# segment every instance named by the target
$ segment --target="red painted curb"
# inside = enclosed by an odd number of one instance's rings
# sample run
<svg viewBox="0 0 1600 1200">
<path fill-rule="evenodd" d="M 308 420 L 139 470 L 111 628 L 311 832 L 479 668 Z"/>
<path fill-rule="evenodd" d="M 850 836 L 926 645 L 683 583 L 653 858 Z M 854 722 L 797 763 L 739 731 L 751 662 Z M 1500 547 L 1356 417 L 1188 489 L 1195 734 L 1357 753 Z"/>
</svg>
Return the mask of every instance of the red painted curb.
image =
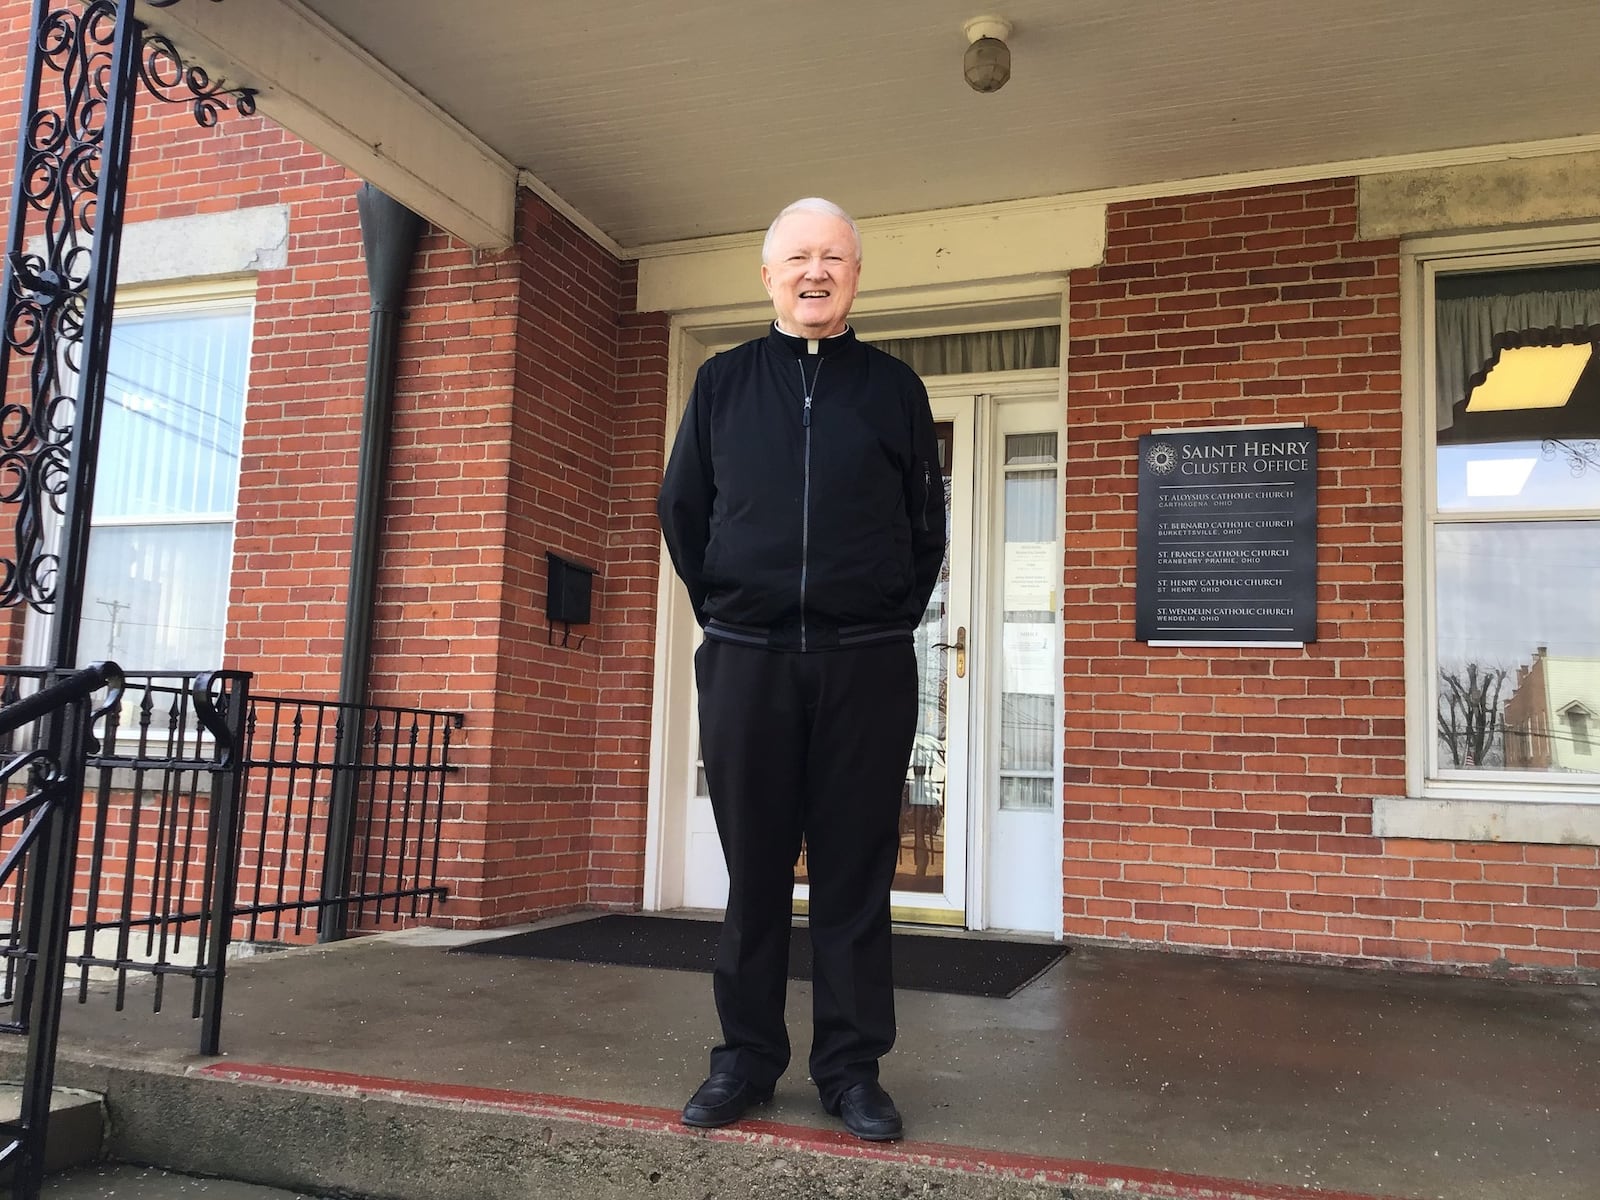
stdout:
<svg viewBox="0 0 1600 1200">
<path fill-rule="evenodd" d="M 190 1075 L 217 1080 L 282 1086 L 369 1098 L 423 1101 L 585 1122 L 615 1128 L 791 1149 L 838 1157 L 933 1167 L 970 1174 L 1003 1176 L 1038 1183 L 1111 1189 L 1134 1187 L 1159 1200 L 1381 1200 L 1366 1194 L 1253 1182 L 1129 1166 L 932 1143 L 863 1143 L 843 1131 L 815 1129 L 756 1119 L 718 1130 L 693 1130 L 681 1124 L 675 1110 L 475 1086 L 429 1083 L 307 1068 L 258 1064 L 219 1063 L 193 1069 Z"/>
</svg>

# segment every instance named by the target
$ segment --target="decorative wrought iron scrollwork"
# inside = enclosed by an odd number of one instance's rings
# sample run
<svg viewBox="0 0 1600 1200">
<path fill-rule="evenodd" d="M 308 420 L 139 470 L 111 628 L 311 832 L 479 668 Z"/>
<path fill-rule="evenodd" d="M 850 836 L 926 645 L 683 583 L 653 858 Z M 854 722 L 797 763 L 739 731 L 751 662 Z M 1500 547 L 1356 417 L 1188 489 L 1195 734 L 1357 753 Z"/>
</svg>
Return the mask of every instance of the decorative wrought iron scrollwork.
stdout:
<svg viewBox="0 0 1600 1200">
<path fill-rule="evenodd" d="M 214 81 L 203 67 L 186 63 L 172 42 L 164 36 L 145 31 L 138 74 L 150 93 L 166 103 L 191 103 L 196 122 L 203 127 L 212 127 L 230 106 L 241 116 L 252 116 L 256 110 L 256 90 L 248 88 L 228 88 L 219 80 Z"/>
<path fill-rule="evenodd" d="M 76 378 L 83 365 L 81 353 L 107 114 L 112 101 L 112 61 L 119 15 L 115 0 L 93 0 L 81 9 L 57 8 L 38 20 L 29 69 L 35 86 L 23 122 L 9 252 L 0 366 L 8 367 L 12 355 L 28 360 L 30 404 L 12 397 L 0 409 L 0 502 L 15 506 L 16 556 L 0 559 L 0 605 L 28 604 L 44 612 L 53 607 L 59 564 L 57 555 L 46 547 L 47 526 L 64 514 L 73 434 Z M 51 75 L 59 77 L 59 91 L 42 86 Z M 59 96 L 55 107 L 44 107 L 45 96 Z"/>
<path fill-rule="evenodd" d="M 9 229 L 0 302 L 0 504 L 12 506 L 14 552 L 0 557 L 0 608 L 25 604 L 41 612 L 55 612 L 59 598 L 81 590 L 83 563 L 63 561 L 53 528 L 68 531 L 58 540 L 71 558 L 85 545 L 93 471 L 75 474 L 74 455 L 97 450 L 77 443 L 97 435 L 109 337 L 111 281 L 126 192 L 127 140 L 140 79 L 162 101 L 190 104 L 199 125 L 211 127 L 228 108 L 246 116 L 256 112 L 254 89 L 226 87 L 200 67 L 184 63 L 172 43 L 135 20 L 133 0 L 35 0 Z M 169 8 L 179 0 L 143 0 L 152 8 Z M 27 381 L 11 378 L 25 361 Z"/>
<path fill-rule="evenodd" d="M 1591 470 L 1600 471 L 1600 442 L 1593 440 L 1574 441 L 1557 438 L 1546 438 L 1541 443 L 1541 453 L 1546 461 L 1554 461 L 1559 458 L 1565 458 L 1570 474 L 1574 477 L 1580 477 Z"/>
</svg>

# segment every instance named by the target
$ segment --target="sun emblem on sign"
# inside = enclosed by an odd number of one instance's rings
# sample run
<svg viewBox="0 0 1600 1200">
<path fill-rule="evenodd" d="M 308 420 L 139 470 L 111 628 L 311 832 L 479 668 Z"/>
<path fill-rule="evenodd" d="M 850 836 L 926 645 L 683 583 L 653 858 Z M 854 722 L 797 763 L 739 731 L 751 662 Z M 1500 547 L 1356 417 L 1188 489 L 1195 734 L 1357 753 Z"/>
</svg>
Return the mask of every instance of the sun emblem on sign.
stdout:
<svg viewBox="0 0 1600 1200">
<path fill-rule="evenodd" d="M 1146 462 L 1151 471 L 1158 475 L 1165 475 L 1171 473 L 1176 465 L 1176 455 L 1172 446 L 1165 443 L 1156 443 L 1147 451 Z"/>
</svg>

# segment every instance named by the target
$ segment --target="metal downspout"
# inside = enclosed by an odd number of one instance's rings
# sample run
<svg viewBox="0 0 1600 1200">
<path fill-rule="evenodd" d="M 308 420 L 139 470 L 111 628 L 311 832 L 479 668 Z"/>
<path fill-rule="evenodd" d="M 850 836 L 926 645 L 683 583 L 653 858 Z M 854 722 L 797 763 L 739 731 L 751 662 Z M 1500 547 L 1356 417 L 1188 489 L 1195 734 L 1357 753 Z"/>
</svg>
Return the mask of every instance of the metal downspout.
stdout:
<svg viewBox="0 0 1600 1200">
<path fill-rule="evenodd" d="M 416 246 L 425 225 L 423 219 L 367 182 L 360 185 L 357 195 L 371 303 L 356 496 L 338 701 L 346 707 L 365 704 L 369 678 L 373 599 L 380 529 L 382 491 L 386 475 L 400 309 Z M 343 896 L 349 889 L 355 828 L 356 770 L 365 731 L 357 708 L 341 707 L 342 726 L 328 820 L 323 896 Z M 347 934 L 348 904 L 341 899 L 320 909 L 318 941 L 340 940 Z"/>
</svg>

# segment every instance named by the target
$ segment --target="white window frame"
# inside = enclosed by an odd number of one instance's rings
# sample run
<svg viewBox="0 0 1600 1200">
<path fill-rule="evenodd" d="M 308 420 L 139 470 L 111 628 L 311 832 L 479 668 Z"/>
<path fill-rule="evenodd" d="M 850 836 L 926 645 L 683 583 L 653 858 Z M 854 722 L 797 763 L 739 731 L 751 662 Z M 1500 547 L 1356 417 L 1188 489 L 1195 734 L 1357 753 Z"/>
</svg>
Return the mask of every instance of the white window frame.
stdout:
<svg viewBox="0 0 1600 1200">
<path fill-rule="evenodd" d="M 1377 836 L 1482 841 L 1600 844 L 1600 778 L 1568 783 L 1539 772 L 1497 772 L 1489 778 L 1429 770 L 1436 736 L 1437 670 L 1434 649 L 1432 538 L 1436 515 L 1432 415 L 1435 411 L 1434 330 L 1434 280 L 1440 272 L 1485 271 L 1542 265 L 1600 263 L 1600 223 L 1548 229 L 1508 231 L 1417 239 L 1403 244 L 1401 255 L 1401 310 L 1404 543 L 1406 691 L 1406 796 L 1377 798 L 1374 803 L 1374 832 Z M 1600 518 L 1600 511 L 1572 510 L 1566 519 Z M 1494 513 L 1493 520 L 1515 519 L 1516 513 Z"/>
<path fill-rule="evenodd" d="M 253 276 L 145 285 L 119 290 L 115 303 L 115 316 L 161 316 L 222 310 L 242 311 L 250 325 L 252 345 L 254 338 L 254 313 L 258 280 Z M 190 524 L 229 525 L 229 577 L 231 582 L 233 546 L 238 517 L 238 486 L 231 511 L 134 518 L 93 518 L 91 528 Z M 45 662 L 50 652 L 54 615 L 29 611 L 24 628 L 23 655 L 24 662 Z M 232 582 L 222 598 L 224 636 L 222 654 L 216 663 L 195 665 L 194 670 L 213 670 L 221 667 L 227 651 L 227 598 Z M 139 670 L 146 665 L 132 662 L 124 665 Z M 248 398 L 249 376 L 247 367 L 245 390 Z M 244 422 L 241 412 L 241 445 Z"/>
</svg>

